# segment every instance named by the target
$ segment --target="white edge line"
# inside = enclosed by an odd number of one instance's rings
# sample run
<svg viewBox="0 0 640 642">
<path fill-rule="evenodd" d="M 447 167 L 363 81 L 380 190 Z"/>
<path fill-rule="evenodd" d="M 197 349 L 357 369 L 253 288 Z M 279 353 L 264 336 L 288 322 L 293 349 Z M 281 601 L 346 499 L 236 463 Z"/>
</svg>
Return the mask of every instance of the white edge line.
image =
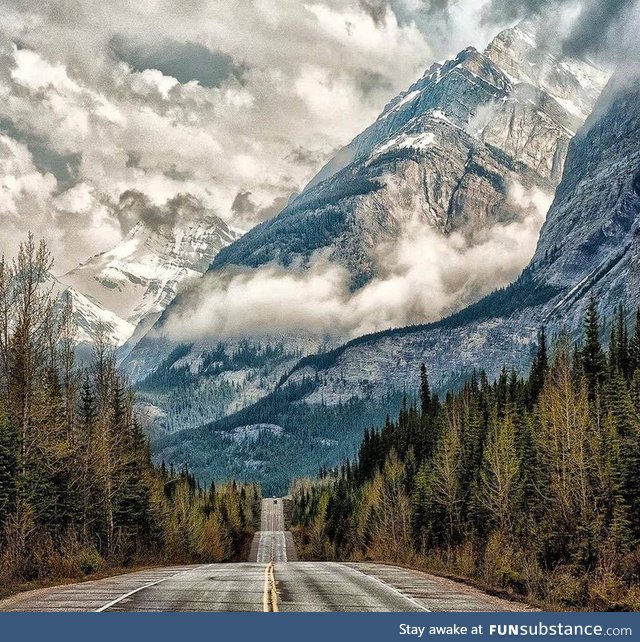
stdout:
<svg viewBox="0 0 640 642">
<path fill-rule="evenodd" d="M 395 587 L 391 585 L 377 577 L 364 572 L 357 568 L 343 564 L 339 564 L 344 567 L 348 568 L 357 572 L 373 580 L 394 592 L 422 610 L 426 612 L 431 612 L 431 610 L 427 608 L 419 602 L 413 598 L 405 594 Z"/>
<path fill-rule="evenodd" d="M 127 593 L 104 605 L 95 611 L 93 612 L 103 612 L 134 594 L 138 592 L 151 587 L 159 584 L 188 571 L 190 569 L 186 569 L 188 570 L 178 572 L 156 581 L 147 584 L 137 588 Z"/>
</svg>

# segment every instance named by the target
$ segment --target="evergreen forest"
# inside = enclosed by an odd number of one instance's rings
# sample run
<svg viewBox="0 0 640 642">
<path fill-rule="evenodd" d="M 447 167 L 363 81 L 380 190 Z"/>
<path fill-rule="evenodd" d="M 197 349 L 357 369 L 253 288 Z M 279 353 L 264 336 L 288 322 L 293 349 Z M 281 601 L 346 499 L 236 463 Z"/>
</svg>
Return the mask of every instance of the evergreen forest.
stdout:
<svg viewBox="0 0 640 642">
<path fill-rule="evenodd" d="M 549 345 L 543 329 L 540 333 L 536 357 L 527 378 L 505 369 L 494 383 L 480 370 L 458 390 L 440 398 L 432 392 L 424 365 L 420 373 L 420 400 L 403 406 L 397 419 L 365 433 L 357 458 L 335 469 L 323 469 L 317 479 L 300 479 L 293 484 L 295 533 L 300 552 L 308 559 L 373 560 L 398 563 L 470 579 L 482 587 L 507 592 L 550 608 L 610 610 L 640 610 L 640 311 L 632 333 L 624 309 L 618 311 L 605 338 L 595 299 L 590 300 L 582 339 L 575 345 L 564 335 Z"/>
<path fill-rule="evenodd" d="M 71 297 L 55 295 L 50 275 L 53 262 L 46 245 L 29 236 L 12 262 L 0 259 L 0 580 L 5 592 L 25 582 L 69 578 L 131 566 L 174 562 L 219 561 L 244 558 L 260 512 L 260 489 L 254 484 L 227 483 L 203 489 L 189 471 L 153 465 L 147 440 L 135 416 L 133 390 L 116 366 L 115 355 L 102 330 L 98 329 L 90 361 L 79 362 L 76 355 L 77 335 Z"/>
</svg>

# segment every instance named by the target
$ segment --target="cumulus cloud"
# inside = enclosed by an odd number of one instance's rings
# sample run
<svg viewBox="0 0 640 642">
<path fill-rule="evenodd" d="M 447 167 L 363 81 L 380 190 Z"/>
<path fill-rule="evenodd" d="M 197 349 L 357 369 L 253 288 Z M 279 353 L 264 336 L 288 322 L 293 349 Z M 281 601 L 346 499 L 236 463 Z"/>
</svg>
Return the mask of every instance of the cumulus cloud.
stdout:
<svg viewBox="0 0 640 642">
<path fill-rule="evenodd" d="M 384 329 L 434 321 L 461 308 L 493 290 L 514 280 L 532 257 L 552 196 L 539 190 L 526 190 L 516 183 L 510 190 L 510 200 L 521 212 L 519 219 L 507 225 L 495 225 L 471 243 L 460 234 L 446 236 L 417 221 L 407 222 L 398 241 L 380 248 L 378 259 L 379 276 L 355 293 L 350 287 L 350 276 L 344 268 L 318 255 L 307 270 L 290 270 L 271 265 L 251 270 L 233 270 L 209 274 L 181 298 L 165 322 L 163 332 L 175 340 L 219 339 L 244 335 L 262 336 L 275 333 L 307 333 L 348 338 Z"/>
</svg>

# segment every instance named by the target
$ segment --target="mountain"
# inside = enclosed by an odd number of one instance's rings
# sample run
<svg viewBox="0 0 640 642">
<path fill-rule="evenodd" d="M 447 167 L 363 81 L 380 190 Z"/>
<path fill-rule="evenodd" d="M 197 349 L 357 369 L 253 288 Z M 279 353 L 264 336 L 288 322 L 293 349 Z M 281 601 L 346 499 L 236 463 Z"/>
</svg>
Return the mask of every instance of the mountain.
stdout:
<svg viewBox="0 0 640 642">
<path fill-rule="evenodd" d="M 217 254 L 206 276 L 213 278 L 277 265 L 298 272 L 313 264 L 318 255 L 348 269 L 352 291 L 364 286 L 378 275 L 381 249 L 397 243 L 410 225 L 418 224 L 444 240 L 457 232 L 469 248 L 483 241 L 494 227 L 521 220 L 530 213 L 513 192 L 552 194 L 561 177 L 569 142 L 592 108 L 606 80 L 606 74 L 589 63 L 573 60 L 537 44 L 532 26 L 524 24 L 499 34 L 483 53 L 469 47 L 452 60 L 434 64 L 417 82 L 387 105 L 375 122 L 340 152 L 279 215 L 253 229 Z M 162 431 L 174 432 L 231 414 L 267 395 L 304 355 L 339 345 L 344 337 L 315 336 L 312 332 L 271 336 L 267 327 L 260 337 L 215 338 L 183 344 L 162 338 L 163 322 L 182 300 L 179 296 L 148 335 L 133 348 L 123 364 L 138 383 Z M 485 292 L 469 287 L 463 296 L 457 297 L 452 312 L 478 300 Z"/>
<path fill-rule="evenodd" d="M 619 77 L 613 80 L 593 116 L 571 143 L 563 180 L 559 186 L 532 261 L 515 283 L 440 323 L 397 330 L 358 339 L 328 354 L 303 360 L 289 378 L 291 383 L 312 375 L 321 382 L 305 400 L 309 403 L 333 403 L 362 393 L 364 382 L 369 395 L 381 394 L 391 386 L 414 380 L 420 364 L 425 362 L 439 387 L 446 387 L 457 377 L 481 366 L 487 369 L 490 377 L 496 376 L 504 364 L 526 367 L 529 363 L 540 327 L 545 326 L 551 335 L 566 331 L 576 335 L 584 318 L 589 297 L 595 296 L 602 318 L 611 318 L 617 305 L 624 303 L 630 316 L 640 303 L 640 114 L 638 108 L 640 92 L 637 82 L 626 86 Z"/>
<path fill-rule="evenodd" d="M 130 191 L 124 193 L 120 200 L 118 213 L 121 218 L 129 217 L 136 221 L 124 239 L 112 249 L 96 256 L 61 277 L 61 282 L 88 297 L 120 319 L 122 332 L 117 337 L 119 346 L 129 340 L 129 348 L 150 328 L 185 283 L 202 275 L 221 248 L 238 239 L 240 235 L 217 216 L 203 207 L 194 196 L 180 195 L 168 201 L 164 208 L 155 207 L 140 193 Z"/>
<path fill-rule="evenodd" d="M 392 330 L 360 338 L 330 352 L 304 358 L 272 394 L 254 406 L 224 420 L 156 442 L 157 455 L 178 463 L 189 462 L 202 477 L 216 477 L 225 464 L 211 454 L 224 447 L 228 434 L 242 426 L 265 424 L 280 426 L 281 432 L 262 433 L 260 469 L 245 467 L 244 478 L 259 477 L 266 488 L 281 489 L 287 483 L 270 462 L 270 456 L 291 476 L 309 473 L 314 465 L 336 463 L 345 452 L 353 454 L 358 430 L 357 414 L 364 418 L 360 430 L 373 415 L 392 409 L 393 391 L 416 389 L 420 364 L 425 362 L 435 387 L 442 390 L 471 375 L 473 369 L 484 368 L 491 379 L 506 365 L 523 370 L 531 363 L 540 327 L 545 326 L 550 337 L 565 331 L 575 336 L 583 321 L 589 299 L 595 297 L 601 317 L 610 319 L 616 306 L 623 303 L 631 316 L 640 301 L 640 87 L 637 82 L 626 84 L 618 76 L 612 80 L 591 117 L 571 143 L 562 180 L 541 234 L 534 258 L 516 282 L 451 317 L 435 324 Z M 236 446 L 232 452 L 242 455 L 243 451 Z"/>
<path fill-rule="evenodd" d="M 570 59 L 537 44 L 534 27 L 524 24 L 500 33 L 482 53 L 469 47 L 452 60 L 435 64 L 413 85 L 389 103 L 375 122 L 334 157 L 309 184 L 277 217 L 260 225 L 218 254 L 212 266 L 213 271 L 231 265 L 254 267 L 274 262 L 287 266 L 308 264 L 319 250 L 328 250 L 332 258 L 350 268 L 355 288 L 376 276 L 379 245 L 399 236 L 409 221 L 416 220 L 445 234 L 460 231 L 471 245 L 491 226 L 521 218 L 522 210 L 508 195 L 514 185 L 552 193 L 560 179 L 569 142 L 589 114 L 607 79 L 606 74 L 588 63 Z"/>
<path fill-rule="evenodd" d="M 134 326 L 121 318 L 113 312 L 105 308 L 98 302 L 70 287 L 60 282 L 57 278 L 50 274 L 47 280 L 46 287 L 50 289 L 51 293 L 58 305 L 62 305 L 66 300 L 70 300 L 73 310 L 73 316 L 77 332 L 76 341 L 81 344 L 90 344 L 100 327 L 105 334 L 107 340 L 113 345 L 122 345 L 134 331 Z"/>
</svg>

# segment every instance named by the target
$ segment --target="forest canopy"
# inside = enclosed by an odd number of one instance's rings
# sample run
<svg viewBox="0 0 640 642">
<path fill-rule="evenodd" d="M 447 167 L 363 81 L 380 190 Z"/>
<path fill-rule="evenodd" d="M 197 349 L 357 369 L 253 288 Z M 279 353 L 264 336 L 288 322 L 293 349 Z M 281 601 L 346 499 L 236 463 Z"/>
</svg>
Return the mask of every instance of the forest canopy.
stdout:
<svg viewBox="0 0 640 642">
<path fill-rule="evenodd" d="M 72 298 L 67 294 L 55 297 L 50 274 L 54 263 L 46 246 L 29 235 L 13 261 L 0 260 L 0 580 L 10 584 L 27 580 L 78 576 L 106 568 L 156 562 L 224 561 L 242 557 L 259 516 L 260 492 L 255 484 L 239 485 L 234 482 L 202 489 L 189 471 L 152 465 L 149 446 L 135 414 L 133 390 L 116 365 L 114 351 L 98 327 L 90 361 L 80 363 L 76 357 L 76 333 Z"/>
</svg>

